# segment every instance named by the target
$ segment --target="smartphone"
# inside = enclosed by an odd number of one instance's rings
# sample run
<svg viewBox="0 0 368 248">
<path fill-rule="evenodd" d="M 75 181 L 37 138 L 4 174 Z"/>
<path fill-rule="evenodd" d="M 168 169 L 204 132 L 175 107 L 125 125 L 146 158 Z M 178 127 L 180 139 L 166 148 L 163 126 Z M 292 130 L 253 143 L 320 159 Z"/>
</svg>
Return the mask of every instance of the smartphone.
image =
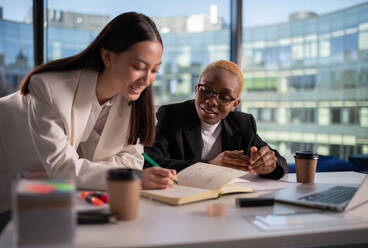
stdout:
<svg viewBox="0 0 368 248">
<path fill-rule="evenodd" d="M 274 199 L 272 198 L 236 198 L 236 206 L 241 207 L 253 207 L 266 206 L 270 206 L 274 205 Z"/>
<path fill-rule="evenodd" d="M 96 212 L 90 211 L 86 211 L 88 212 L 79 212 L 78 215 L 78 224 L 100 224 L 109 223 L 111 215 L 110 213 Z"/>
</svg>

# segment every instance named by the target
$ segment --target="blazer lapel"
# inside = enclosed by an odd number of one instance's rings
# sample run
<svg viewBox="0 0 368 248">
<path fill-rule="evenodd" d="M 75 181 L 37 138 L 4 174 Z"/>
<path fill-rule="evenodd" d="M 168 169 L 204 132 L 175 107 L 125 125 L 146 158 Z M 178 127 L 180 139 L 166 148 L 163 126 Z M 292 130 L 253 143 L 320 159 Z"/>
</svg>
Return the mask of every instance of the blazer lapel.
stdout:
<svg viewBox="0 0 368 248">
<path fill-rule="evenodd" d="M 98 161 L 105 160 L 106 158 L 118 153 L 121 151 L 122 147 L 127 145 L 127 139 L 128 139 L 130 119 L 131 107 L 126 99 L 119 95 L 113 99 L 113 104 L 110 110 L 104 127 L 94 153 L 93 161 Z"/>
<path fill-rule="evenodd" d="M 88 121 L 91 109 L 91 100 L 96 93 L 95 93 L 97 78 L 98 73 L 94 71 L 88 70 L 82 70 L 80 76 L 78 85 L 74 95 L 71 117 L 71 125 L 72 129 L 71 138 L 71 142 L 75 149 L 78 147 L 86 126 L 87 121 Z"/>
<path fill-rule="evenodd" d="M 230 118 L 226 117 L 221 123 L 222 127 L 222 135 L 221 133 L 222 141 L 222 149 L 223 151 L 228 150 L 240 150 L 241 148 L 241 136 L 237 134 L 239 130 L 239 129 L 235 124 Z"/>
<path fill-rule="evenodd" d="M 183 129 L 183 135 L 187 142 L 190 150 L 191 150 L 193 155 L 195 159 L 201 159 L 202 155 L 202 148 L 201 129 L 201 125 L 200 120 L 195 109 L 194 101 L 193 101 L 189 110 L 190 112 L 185 115 L 189 117 L 188 118 L 186 124 Z"/>
<path fill-rule="evenodd" d="M 195 159 L 201 159 L 202 154 L 202 150 L 201 131 L 201 126 L 199 125 L 195 125 L 197 126 L 191 125 L 193 126 L 188 126 L 183 129 L 183 134 L 188 144 L 189 148 L 192 152 L 193 155 Z"/>
</svg>

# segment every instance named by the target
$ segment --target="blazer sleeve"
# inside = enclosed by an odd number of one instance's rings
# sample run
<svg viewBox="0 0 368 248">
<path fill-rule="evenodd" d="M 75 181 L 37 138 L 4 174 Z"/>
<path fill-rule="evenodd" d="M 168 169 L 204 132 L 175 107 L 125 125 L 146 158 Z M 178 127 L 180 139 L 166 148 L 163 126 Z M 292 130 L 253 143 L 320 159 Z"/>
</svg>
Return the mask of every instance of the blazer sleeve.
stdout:
<svg viewBox="0 0 368 248">
<path fill-rule="evenodd" d="M 62 121 L 61 116 L 54 104 L 51 89 L 38 75 L 33 75 L 29 84 L 30 90 L 30 98 L 28 106 L 28 122 L 33 143 L 34 146 L 46 172 L 50 178 L 65 179 L 74 178 L 77 187 L 81 188 L 101 190 L 106 189 L 106 171 L 112 168 L 123 167 L 128 167 L 141 169 L 143 166 L 143 160 L 140 155 L 143 150 L 143 145 L 137 145 L 124 148 L 120 153 L 113 156 L 105 161 L 94 162 L 86 159 L 80 158 L 75 148 L 71 145 L 65 130 L 66 130 Z"/>
<path fill-rule="evenodd" d="M 170 114 L 166 111 L 165 107 L 160 107 L 156 114 L 157 119 L 156 132 L 156 136 L 154 144 L 152 147 L 145 147 L 144 151 L 152 158 L 161 165 L 159 166 L 170 169 L 174 169 L 178 172 L 195 163 L 200 162 L 205 162 L 205 161 L 193 159 L 182 160 L 173 158 L 174 157 L 173 152 L 170 148 L 173 149 L 173 145 L 177 150 L 181 149 L 173 142 L 178 137 L 175 137 L 181 128 L 169 121 L 176 117 L 171 116 L 170 119 Z M 152 167 L 152 165 L 146 161 L 143 168 Z M 184 153 L 184 151 L 181 152 Z"/>
<path fill-rule="evenodd" d="M 264 141 L 263 141 L 257 133 L 256 123 L 254 118 L 251 114 L 251 121 L 255 135 L 255 136 L 252 142 L 251 146 L 256 146 L 258 150 L 264 146 L 267 146 L 274 152 L 276 157 L 277 157 L 276 166 L 275 170 L 268 174 L 260 174 L 259 176 L 263 178 L 270 179 L 278 179 L 284 176 L 284 174 L 288 173 L 288 166 L 286 160 L 281 156 L 277 150 L 273 149 Z"/>
</svg>

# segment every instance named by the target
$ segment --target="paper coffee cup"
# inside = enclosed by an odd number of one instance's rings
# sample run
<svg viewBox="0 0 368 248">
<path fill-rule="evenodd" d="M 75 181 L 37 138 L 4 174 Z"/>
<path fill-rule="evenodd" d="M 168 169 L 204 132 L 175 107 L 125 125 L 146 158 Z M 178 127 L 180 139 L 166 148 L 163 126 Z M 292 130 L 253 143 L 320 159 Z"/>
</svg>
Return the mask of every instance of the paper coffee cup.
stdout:
<svg viewBox="0 0 368 248">
<path fill-rule="evenodd" d="M 317 166 L 317 162 L 319 155 L 316 153 L 309 151 L 297 151 L 294 156 L 295 160 L 295 164 L 296 172 L 297 182 L 304 183 L 314 183 L 316 170 Z"/>
<path fill-rule="evenodd" d="M 132 220 L 137 218 L 138 210 L 138 204 L 140 195 L 141 175 L 140 170 L 130 169 L 110 169 L 107 174 L 107 186 L 109 199 L 110 209 L 111 213 L 115 214 L 118 220 Z"/>
</svg>

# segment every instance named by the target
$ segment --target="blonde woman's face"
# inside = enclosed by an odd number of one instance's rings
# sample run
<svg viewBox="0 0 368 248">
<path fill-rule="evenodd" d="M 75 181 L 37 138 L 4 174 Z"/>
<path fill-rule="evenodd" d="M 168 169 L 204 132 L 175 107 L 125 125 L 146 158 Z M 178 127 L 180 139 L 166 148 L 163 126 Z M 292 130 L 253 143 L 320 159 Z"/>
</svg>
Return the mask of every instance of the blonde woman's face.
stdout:
<svg viewBox="0 0 368 248">
<path fill-rule="evenodd" d="M 128 50 L 119 54 L 108 52 L 107 57 L 105 54 L 103 59 L 105 64 L 104 73 L 107 79 L 105 85 L 111 91 L 122 96 L 128 100 L 133 101 L 137 100 L 143 91 L 154 82 L 161 64 L 162 52 L 162 46 L 160 42 L 156 41 L 143 41 L 135 44 Z"/>
<path fill-rule="evenodd" d="M 238 76 L 226 70 L 219 68 L 212 68 L 203 75 L 202 76 L 200 81 L 195 90 L 195 104 L 196 110 L 201 121 L 210 124 L 215 124 L 225 118 L 240 102 L 238 98 L 240 95 L 241 87 Z M 222 97 L 220 95 L 232 98 L 230 102 L 225 105 L 218 99 Z M 209 92 L 213 92 L 216 94 L 211 96 L 206 96 Z"/>
</svg>

